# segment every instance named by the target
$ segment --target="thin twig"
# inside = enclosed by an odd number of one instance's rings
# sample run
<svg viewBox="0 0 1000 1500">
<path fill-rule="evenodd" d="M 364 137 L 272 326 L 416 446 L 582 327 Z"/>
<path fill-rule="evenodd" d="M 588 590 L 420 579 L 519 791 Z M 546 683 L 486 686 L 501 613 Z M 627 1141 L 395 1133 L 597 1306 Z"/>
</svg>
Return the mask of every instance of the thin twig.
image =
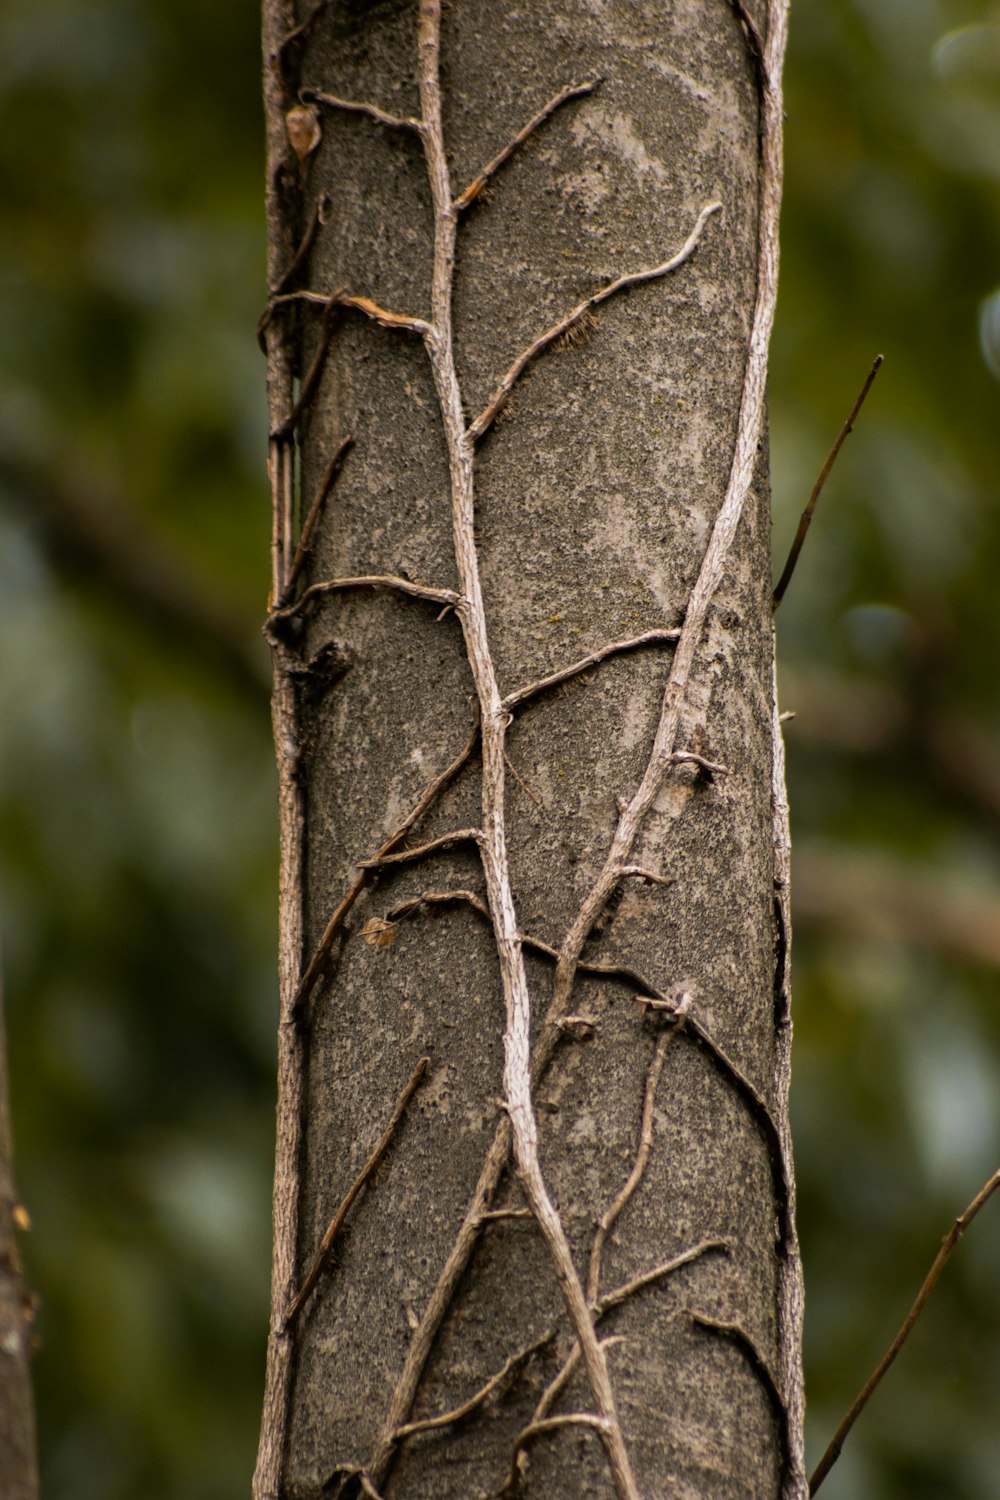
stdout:
<svg viewBox="0 0 1000 1500">
<path fill-rule="evenodd" d="M 391 590 L 441 606 L 455 607 L 460 601 L 460 596 L 453 590 L 422 585 L 401 576 L 387 575 L 364 575 L 319 581 L 311 585 L 292 603 L 272 611 L 267 623 L 270 628 L 292 618 L 315 600 L 331 593 L 362 589 Z"/>
<path fill-rule="evenodd" d="M 954 1250 L 973 1220 L 989 1199 L 1000 1187 L 1000 1169 L 987 1181 L 966 1208 L 956 1219 L 944 1237 L 939 1250 L 897 1334 L 865 1383 L 834 1435 L 810 1480 L 810 1495 L 814 1495 L 838 1458 L 844 1443 L 853 1425 L 899 1353 L 936 1285 L 939 1278 Z"/>
<path fill-rule="evenodd" d="M 668 886 L 674 883 L 674 877 L 666 876 L 641 865 L 624 865 L 619 873 L 622 878 L 637 878 L 646 884 L 653 884 L 661 886 Z"/>
<path fill-rule="evenodd" d="M 696 1325 L 728 1337 L 743 1351 L 763 1384 L 779 1422 L 783 1446 L 787 1441 L 787 1407 L 785 1398 L 768 1363 L 754 1341 L 742 1326 L 734 1322 L 716 1319 L 696 1312 L 691 1312 L 692 1320 Z"/>
<path fill-rule="evenodd" d="M 465 427 L 462 391 L 456 367 L 452 318 L 458 217 L 454 211 L 443 129 L 440 78 L 440 0 L 421 0 L 418 19 L 417 54 L 423 142 L 434 215 L 434 246 L 431 285 L 432 320 L 424 338 L 440 410 L 449 463 L 453 538 L 461 604 L 458 611 L 479 708 L 482 755 L 482 861 L 505 1001 L 504 1058 L 504 1096 L 517 1172 L 527 1204 L 535 1215 L 581 1348 L 584 1365 L 599 1413 L 602 1439 L 618 1500 L 639 1500 L 604 1353 L 599 1345 L 562 1220 L 549 1194 L 539 1162 L 537 1125 L 532 1099 L 531 1036 L 531 997 L 517 924 L 507 843 L 505 808 L 505 734 L 511 716 L 503 707 L 489 638 L 477 547 L 475 516 L 474 440 Z"/>
<path fill-rule="evenodd" d="M 585 657 L 542 678 L 535 680 L 503 698 L 503 708 L 509 712 L 550 689 L 584 672 L 613 655 L 626 653 L 652 644 L 675 643 L 681 633 L 678 628 L 653 629 L 636 636 L 612 643 L 597 649 Z"/>
<path fill-rule="evenodd" d="M 385 921 L 395 922 L 411 915 L 424 906 L 463 903 L 469 904 L 483 916 L 486 920 L 490 919 L 489 909 L 484 900 L 474 892 L 466 889 L 438 891 L 426 891 L 414 898 L 406 901 L 386 912 Z"/>
<path fill-rule="evenodd" d="M 713 202 L 702 209 L 691 232 L 681 249 L 667 261 L 658 266 L 622 276 L 602 288 L 579 304 L 568 314 L 538 337 L 509 367 L 484 409 L 467 430 L 466 439 L 473 444 L 478 441 L 493 423 L 517 380 L 529 363 L 569 330 L 594 308 L 615 295 L 634 286 L 665 276 L 685 263 L 695 251 L 708 218 L 721 210 L 721 203 Z"/>
<path fill-rule="evenodd" d="M 861 389 L 841 430 L 823 465 L 801 516 L 785 565 L 773 594 L 773 604 L 775 609 L 779 606 L 791 579 L 807 534 L 818 499 L 844 442 L 851 431 L 884 359 L 880 353 L 875 359 Z"/>
<path fill-rule="evenodd" d="M 676 999 L 664 994 L 652 998 L 648 995 L 636 994 L 633 999 L 650 1011 L 668 1013 L 677 1023 L 710 1058 L 735 1091 L 741 1097 L 760 1128 L 771 1160 L 779 1223 L 779 1233 L 783 1243 L 789 1231 L 790 1200 L 787 1170 L 781 1136 L 768 1103 L 758 1089 L 691 1010 L 691 996 L 685 993 Z"/>
<path fill-rule="evenodd" d="M 289 572 L 282 603 L 286 604 L 298 580 L 309 554 L 311 538 L 332 488 L 338 476 L 344 460 L 354 443 L 353 437 L 348 434 L 340 440 L 330 461 L 305 519 Z"/>
<path fill-rule="evenodd" d="M 342 1497 L 349 1482 L 354 1479 L 357 1483 L 358 1491 L 370 1500 L 384 1500 L 365 1470 L 355 1465 L 340 1465 L 326 1476 L 322 1489 L 324 1496 L 328 1493 L 335 1481 L 340 1480 L 332 1500 L 338 1500 Z"/>
<path fill-rule="evenodd" d="M 731 7 L 745 31 L 747 46 L 753 63 L 759 89 L 763 90 L 767 82 L 767 66 L 765 58 L 764 47 L 760 32 L 752 16 L 743 0 L 730 0 Z"/>
<path fill-rule="evenodd" d="M 607 1235 L 638 1186 L 646 1167 L 653 1144 L 653 1112 L 656 1092 L 667 1049 L 673 1037 L 673 1031 L 665 1031 L 659 1037 L 648 1069 L 644 1091 L 639 1144 L 631 1171 L 620 1191 L 601 1217 L 595 1229 L 590 1251 L 587 1285 L 587 1300 L 592 1305 L 596 1305 L 598 1298 L 603 1248 Z"/>
<path fill-rule="evenodd" d="M 285 1314 L 286 1327 L 294 1321 L 312 1294 L 328 1263 L 333 1246 L 353 1204 L 376 1170 L 386 1153 L 409 1102 L 426 1075 L 430 1065 L 430 1058 L 424 1055 L 419 1061 L 397 1100 L 389 1121 L 379 1140 L 343 1198 L 324 1234 L 317 1252 L 299 1290 Z"/>
<path fill-rule="evenodd" d="M 732 1249 L 732 1242 L 724 1238 L 711 1238 L 702 1241 L 689 1249 L 645 1272 L 639 1274 L 597 1299 L 595 1303 L 595 1316 L 599 1318 L 612 1309 L 620 1305 L 637 1292 L 661 1280 L 713 1250 L 728 1255 Z"/>
<path fill-rule="evenodd" d="M 528 785 L 517 770 L 510 758 L 509 754 L 505 752 L 505 763 L 514 780 L 529 799 L 537 806 L 541 807 L 543 804 L 541 799 Z"/>
<path fill-rule="evenodd" d="M 273 298 L 285 292 L 294 276 L 309 254 L 323 220 L 323 216 L 330 205 L 326 193 L 321 193 L 315 204 L 305 231 L 292 258 L 275 285 L 271 289 Z M 262 325 L 258 331 L 261 336 L 271 313 L 270 304 L 261 321 Z"/>
<path fill-rule="evenodd" d="M 291 45 L 306 38 L 319 18 L 330 6 L 333 0 L 317 0 L 303 21 L 286 32 L 273 55 L 280 56 Z"/>
<path fill-rule="evenodd" d="M 589 94 L 595 90 L 603 80 L 599 77 L 594 77 L 579 84 L 566 87 L 544 105 L 511 140 L 508 144 L 489 161 L 460 195 L 454 201 L 453 208 L 456 214 L 460 214 L 466 209 L 481 195 L 491 179 L 496 173 L 527 139 L 536 130 L 563 104 L 574 98 Z"/>
<path fill-rule="evenodd" d="M 441 835 L 421 845 L 384 854 L 380 854 L 372 859 L 359 862 L 359 868 L 372 870 L 416 861 L 431 853 L 465 842 L 480 843 L 482 838 L 481 830 L 477 828 L 464 828 Z"/>
<path fill-rule="evenodd" d="M 617 963 L 581 960 L 577 968 L 581 974 L 618 982 L 640 992 L 635 994 L 635 1000 L 652 1005 L 662 1002 L 662 1007 L 675 1013 L 677 1006 L 636 971 Z M 428 890 L 385 912 L 384 920 L 393 923 L 413 915 L 422 907 L 464 903 L 471 907 L 486 920 L 491 920 L 489 907 L 482 897 L 469 889 L 456 888 L 445 890 Z M 560 950 L 527 932 L 521 932 L 518 937 L 522 947 L 554 962 L 558 960 Z M 578 1023 L 581 1018 L 563 1017 L 557 1022 L 552 1019 L 551 1024 L 556 1030 L 575 1019 Z M 548 1054 L 544 1054 L 546 1067 Z M 546 1025 L 551 1023 L 547 1016 Z"/>
<path fill-rule="evenodd" d="M 334 909 L 307 966 L 298 983 L 290 1009 L 291 1019 L 300 1017 L 317 982 L 326 969 L 335 940 L 352 908 L 363 891 L 377 876 L 377 865 L 361 868 L 348 890 Z M 392 851 L 416 824 L 440 794 L 456 777 L 472 755 L 479 740 L 479 730 L 477 726 L 461 751 L 426 788 L 408 815 L 376 852 L 376 859 Z"/>
<path fill-rule="evenodd" d="M 326 298 L 318 344 L 306 373 L 302 378 L 298 397 L 284 421 L 270 433 L 272 440 L 289 438 L 295 431 L 302 416 L 312 403 L 324 370 L 336 325 L 336 314 L 340 304 L 340 291 Z M 269 307 L 273 308 L 289 300 L 302 298 L 302 293 L 291 293 L 270 299 Z"/>
<path fill-rule="evenodd" d="M 698 753 L 688 750 L 679 749 L 674 751 L 669 758 L 673 764 L 695 764 L 710 777 L 718 775 L 728 775 L 730 770 L 726 766 L 710 761 Z"/>
<path fill-rule="evenodd" d="M 422 129 L 421 121 L 412 117 L 396 116 L 367 101 L 352 101 L 320 90 L 305 88 L 300 91 L 300 98 L 305 102 L 317 103 L 339 111 L 364 115 L 391 129 L 419 133 Z"/>
<path fill-rule="evenodd" d="M 552 1341 L 554 1334 L 550 1329 L 546 1334 L 512 1354 L 498 1371 L 468 1399 L 457 1407 L 433 1417 L 410 1422 L 397 1429 L 395 1435 L 397 1442 L 416 1434 L 440 1429 L 458 1422 L 477 1411 L 487 1401 L 491 1394 L 501 1386 L 535 1354 L 539 1352 Z"/>
<path fill-rule="evenodd" d="M 369 298 L 361 295 L 341 295 L 336 298 L 337 305 L 358 311 L 384 328 L 411 332 L 425 337 L 431 334 L 431 327 L 425 320 L 412 316 L 393 312 L 382 307 Z"/>
<path fill-rule="evenodd" d="M 596 1431 L 605 1441 L 609 1432 L 608 1419 L 593 1414 L 576 1412 L 541 1419 L 526 1426 L 518 1435 L 514 1447 L 510 1472 L 501 1493 L 503 1497 L 513 1496 L 520 1486 L 520 1475 L 519 1460 L 522 1453 L 536 1438 L 570 1426 L 582 1426 Z"/>
<path fill-rule="evenodd" d="M 600 1297 L 593 1303 L 594 1321 L 599 1321 L 606 1313 L 621 1305 L 638 1292 L 701 1258 L 704 1254 L 715 1251 L 729 1255 L 733 1243 L 727 1239 L 712 1238 L 704 1240 L 664 1262 L 634 1277 Z M 540 1420 L 547 1414 L 577 1368 L 579 1361 L 579 1345 L 575 1343 L 562 1366 L 543 1393 L 532 1416 L 532 1422 Z M 613 1340 L 605 1339 L 603 1345 L 608 1346 Z"/>
</svg>

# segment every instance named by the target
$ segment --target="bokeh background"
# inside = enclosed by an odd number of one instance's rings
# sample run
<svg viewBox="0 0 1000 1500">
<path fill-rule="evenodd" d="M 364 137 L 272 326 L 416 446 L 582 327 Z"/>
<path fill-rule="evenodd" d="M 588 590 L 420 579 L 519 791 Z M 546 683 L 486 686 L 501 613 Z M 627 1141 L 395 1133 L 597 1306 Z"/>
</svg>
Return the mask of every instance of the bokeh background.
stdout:
<svg viewBox="0 0 1000 1500">
<path fill-rule="evenodd" d="M 6 0 L 0 15 L 0 852 L 4 968 L 20 1189 L 35 1222 L 25 1248 L 41 1300 L 35 1368 L 46 1500 L 227 1500 L 248 1494 L 264 1366 L 273 1088 L 275 815 L 261 614 L 268 584 L 262 364 L 252 333 L 264 296 L 257 12 L 246 0 Z M 820 464 L 876 352 L 887 361 L 830 483 L 778 624 L 796 850 L 796 1127 L 808 1298 L 807 1344 L 812 1461 L 898 1323 L 947 1225 L 999 1161 L 1000 1125 L 1000 5 L 951 0 L 795 0 L 788 72 L 788 171 L 781 298 L 771 388 L 777 566 Z M 984 1500 L 1000 1494 L 1000 1201 L 972 1228 L 903 1356 L 857 1429 L 823 1493 L 836 1500 Z"/>
</svg>

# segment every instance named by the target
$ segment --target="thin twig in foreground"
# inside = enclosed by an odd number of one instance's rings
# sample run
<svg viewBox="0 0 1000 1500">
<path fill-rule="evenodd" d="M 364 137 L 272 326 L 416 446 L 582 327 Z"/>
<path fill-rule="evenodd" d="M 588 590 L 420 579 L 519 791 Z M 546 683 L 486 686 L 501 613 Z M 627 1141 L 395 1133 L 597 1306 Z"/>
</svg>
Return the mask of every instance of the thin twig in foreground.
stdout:
<svg viewBox="0 0 1000 1500">
<path fill-rule="evenodd" d="M 834 1435 L 810 1480 L 810 1495 L 814 1496 L 840 1454 L 844 1442 L 856 1420 L 900 1351 L 925 1305 L 953 1251 L 972 1221 L 1000 1185 L 1000 1169 L 991 1176 L 944 1236 L 941 1246 L 896 1336 L 867 1380 Z"/>
<path fill-rule="evenodd" d="M 880 353 L 875 359 L 858 396 L 820 472 L 802 515 L 785 565 L 773 594 L 773 607 L 777 608 L 786 592 L 807 534 L 817 502 L 842 446 L 853 427 L 884 358 Z"/>
<path fill-rule="evenodd" d="M 387 1151 L 407 1105 L 424 1078 L 430 1066 L 430 1057 L 422 1056 L 397 1100 L 389 1121 L 379 1140 L 342 1200 L 322 1239 L 320 1246 L 299 1290 L 285 1315 L 285 1327 L 292 1323 L 310 1297 L 325 1269 L 334 1243 L 354 1202 L 375 1171 Z"/>
</svg>

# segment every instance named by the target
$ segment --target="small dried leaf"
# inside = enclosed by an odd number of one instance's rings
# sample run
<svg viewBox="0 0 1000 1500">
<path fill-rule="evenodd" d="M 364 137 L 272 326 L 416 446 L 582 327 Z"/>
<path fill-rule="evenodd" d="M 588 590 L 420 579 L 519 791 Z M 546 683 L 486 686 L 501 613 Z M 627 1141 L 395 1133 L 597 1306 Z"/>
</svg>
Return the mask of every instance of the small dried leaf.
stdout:
<svg viewBox="0 0 1000 1500">
<path fill-rule="evenodd" d="M 12 1212 L 12 1216 L 15 1227 L 22 1231 L 27 1231 L 31 1229 L 31 1220 L 28 1211 L 23 1204 L 18 1203 L 14 1205 Z"/>
<path fill-rule="evenodd" d="M 385 947 L 389 945 L 396 939 L 396 925 L 380 917 L 370 917 L 362 929 L 361 935 L 365 942 L 376 947 Z"/>
<path fill-rule="evenodd" d="M 289 141 L 300 161 L 303 162 L 320 143 L 321 135 L 318 112 L 312 107 L 298 104 L 286 113 L 286 128 Z"/>
</svg>

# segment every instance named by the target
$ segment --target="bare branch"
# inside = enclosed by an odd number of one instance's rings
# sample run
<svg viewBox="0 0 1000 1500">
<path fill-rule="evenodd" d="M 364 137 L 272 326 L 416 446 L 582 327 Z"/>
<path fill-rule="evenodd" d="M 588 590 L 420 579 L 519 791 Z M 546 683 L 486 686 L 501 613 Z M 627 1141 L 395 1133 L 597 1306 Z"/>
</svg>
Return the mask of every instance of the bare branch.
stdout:
<svg viewBox="0 0 1000 1500">
<path fill-rule="evenodd" d="M 681 632 L 678 628 L 653 629 L 636 636 L 609 644 L 596 650 L 580 660 L 526 685 L 503 698 L 503 708 L 510 711 L 556 686 L 587 671 L 612 655 L 623 654 L 653 644 L 676 643 Z"/>
<path fill-rule="evenodd" d="M 875 378 L 884 360 L 884 355 L 878 354 L 875 359 L 858 396 L 821 470 L 801 516 L 785 565 L 773 594 L 773 603 L 775 610 L 779 606 L 790 582 L 809 528 L 817 502 L 842 446 L 853 427 Z"/>
<path fill-rule="evenodd" d="M 550 99 L 512 139 L 508 144 L 487 163 L 454 202 L 452 206 L 455 213 L 460 214 L 479 198 L 493 176 L 532 134 L 554 114 L 559 107 L 570 100 L 593 92 L 603 81 L 601 77 L 594 77 L 579 84 L 568 86 Z"/>
<path fill-rule="evenodd" d="M 537 1438 L 570 1426 L 581 1426 L 595 1430 L 605 1443 L 609 1435 L 609 1420 L 590 1413 L 576 1412 L 542 1419 L 531 1423 L 521 1431 L 515 1443 L 510 1472 L 501 1493 L 502 1498 L 515 1495 L 520 1485 L 520 1473 L 519 1460 L 522 1453 Z"/>
<path fill-rule="evenodd" d="M 722 205 L 715 201 L 702 209 L 690 234 L 681 249 L 667 261 L 655 267 L 619 277 L 582 302 L 562 319 L 539 336 L 511 365 L 481 413 L 467 430 L 466 437 L 469 442 L 476 443 L 493 423 L 514 385 L 529 363 L 595 308 L 613 296 L 634 286 L 665 276 L 685 263 L 695 251 L 708 218 L 721 210 Z"/>
<path fill-rule="evenodd" d="M 271 629 L 292 618 L 317 599 L 331 593 L 363 589 L 392 590 L 408 596 L 453 608 L 460 604 L 460 596 L 453 590 L 422 585 L 401 576 L 400 575 L 364 575 L 320 581 L 311 585 L 292 603 L 274 610 L 268 618 L 267 628 Z"/>
<path fill-rule="evenodd" d="M 341 294 L 336 299 L 337 305 L 356 310 L 385 328 L 412 332 L 424 337 L 431 335 L 433 331 L 430 324 L 423 320 L 409 315 L 396 313 L 381 307 L 371 299 L 363 296 Z"/>
<path fill-rule="evenodd" d="M 646 884 L 653 884 L 663 886 L 668 886 L 674 883 L 674 877 L 665 876 L 644 866 L 636 865 L 626 865 L 621 867 L 619 874 L 621 878 L 637 878 Z"/>
<path fill-rule="evenodd" d="M 300 97 L 304 102 L 320 104 L 334 110 L 366 116 L 390 129 L 419 133 L 424 129 L 419 119 L 394 115 L 369 102 L 348 100 L 320 90 L 305 88 L 300 91 Z"/>
<path fill-rule="evenodd" d="M 490 913 L 485 901 L 473 891 L 465 889 L 452 890 L 428 890 L 386 912 L 385 919 L 390 922 L 396 922 L 413 914 L 422 907 L 429 906 L 463 903 L 470 905 L 486 919 L 490 921 Z"/>
<path fill-rule="evenodd" d="M 598 1222 L 591 1245 L 587 1285 L 587 1296 L 589 1304 L 596 1305 L 598 1298 L 602 1250 L 608 1233 L 638 1186 L 646 1167 L 652 1147 L 653 1135 L 653 1112 L 656 1091 L 668 1046 L 673 1037 L 673 1032 L 665 1031 L 659 1037 L 648 1069 L 645 1086 L 638 1148 L 632 1168 L 624 1185 Z"/>
<path fill-rule="evenodd" d="M 473 828 L 466 828 L 453 831 L 439 836 L 421 845 L 384 854 L 380 854 L 370 860 L 360 862 L 359 869 L 381 869 L 388 866 L 414 862 L 438 850 L 453 847 L 456 843 L 468 842 L 481 843 L 482 837 L 481 829 Z"/>
<path fill-rule="evenodd" d="M 595 1306 L 595 1315 L 599 1318 L 615 1307 L 620 1305 L 637 1292 L 657 1282 L 712 1251 L 727 1254 L 732 1251 L 732 1242 L 724 1238 L 714 1238 L 704 1240 L 674 1257 L 638 1275 L 597 1299 Z"/>
<path fill-rule="evenodd" d="M 377 876 L 377 863 L 362 867 L 344 896 L 332 912 L 322 936 L 298 984 L 290 1009 L 289 1019 L 293 1021 L 300 1017 L 318 980 L 326 970 L 335 941 L 350 911 L 362 892 Z M 456 777 L 472 755 L 479 740 L 478 726 L 457 756 L 427 787 L 409 814 L 380 847 L 375 860 L 395 849 L 442 792 Z"/>
<path fill-rule="evenodd" d="M 674 764 L 695 764 L 710 777 L 718 775 L 730 775 L 728 767 L 709 760 L 699 754 L 689 750 L 675 750 L 670 757 L 670 761 Z"/>
<path fill-rule="evenodd" d="M 749 1334 L 738 1323 L 715 1319 L 692 1311 L 691 1316 L 695 1324 L 709 1331 L 718 1333 L 731 1339 L 747 1357 L 764 1386 L 779 1422 L 783 1444 L 787 1444 L 787 1405 L 783 1394 L 768 1363 Z"/>
<path fill-rule="evenodd" d="M 395 1439 L 401 1441 L 416 1434 L 439 1429 L 459 1422 L 482 1407 L 493 1392 L 499 1388 L 535 1354 L 547 1346 L 554 1337 L 554 1332 L 550 1331 L 510 1356 L 501 1368 L 483 1386 L 462 1404 L 435 1417 L 417 1420 L 406 1424 L 396 1430 Z"/>
<path fill-rule="evenodd" d="M 633 999 L 651 1012 L 663 1012 L 671 1017 L 711 1059 L 722 1074 L 742 1099 L 761 1130 L 771 1160 L 777 1204 L 780 1234 L 783 1242 L 790 1231 L 790 1197 L 787 1170 L 781 1136 L 769 1106 L 762 1094 L 691 1010 L 691 996 L 684 992 L 676 999 L 663 994 L 656 997 L 637 994 Z"/>
<path fill-rule="evenodd" d="M 745 31 L 747 45 L 757 78 L 758 86 L 762 91 L 768 82 L 767 64 L 765 58 L 764 47 L 760 32 L 744 0 L 730 0 L 730 5 Z"/>
<path fill-rule="evenodd" d="M 899 1353 L 934 1289 L 951 1255 L 973 1220 L 1000 1186 L 1000 1169 L 987 1181 L 966 1208 L 956 1219 L 944 1237 L 940 1248 L 897 1334 L 858 1394 L 830 1442 L 810 1480 L 810 1496 L 815 1495 L 839 1456 L 850 1430 Z"/>
<path fill-rule="evenodd" d="M 324 508 L 330 492 L 338 476 L 344 460 L 354 443 L 353 437 L 348 434 L 340 440 L 328 465 L 305 519 L 289 572 L 281 604 L 286 605 L 308 558 L 312 535 Z"/>
<path fill-rule="evenodd" d="M 289 284 L 308 256 L 329 205 L 329 199 L 325 193 L 321 193 L 314 206 L 306 228 L 292 258 L 271 290 L 273 298 L 287 291 Z M 258 338 L 263 344 L 263 334 L 270 318 L 273 305 L 273 299 L 264 314 L 258 327 Z"/>
<path fill-rule="evenodd" d="M 343 1226 L 351 1207 L 387 1152 L 400 1121 L 410 1100 L 424 1078 L 430 1066 L 430 1058 L 424 1055 L 419 1061 L 397 1100 L 389 1121 L 379 1140 L 343 1198 L 324 1234 L 318 1250 L 298 1292 L 287 1310 L 284 1320 L 286 1327 L 294 1321 L 312 1294 L 328 1263 L 334 1243 Z"/>
</svg>

